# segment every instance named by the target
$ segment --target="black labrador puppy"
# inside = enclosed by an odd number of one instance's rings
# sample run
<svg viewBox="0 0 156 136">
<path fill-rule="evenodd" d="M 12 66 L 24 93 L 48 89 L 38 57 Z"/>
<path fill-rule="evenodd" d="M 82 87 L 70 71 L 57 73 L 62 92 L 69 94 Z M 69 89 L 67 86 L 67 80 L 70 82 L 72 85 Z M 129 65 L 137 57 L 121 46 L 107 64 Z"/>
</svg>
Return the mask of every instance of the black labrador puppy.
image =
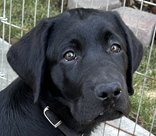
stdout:
<svg viewBox="0 0 156 136">
<path fill-rule="evenodd" d="M 117 13 L 113 12 L 109 12 L 90 9 L 72 9 L 52 18 L 45 18 L 40 21 L 36 27 L 35 27 L 12 46 L 8 52 L 7 57 L 8 61 L 14 70 L 19 76 L 16 80 L 11 83 L 7 88 L 0 92 L 0 136 L 83 136 L 89 136 L 91 131 L 101 122 L 115 119 L 128 114 L 130 110 L 130 106 L 129 95 L 133 95 L 132 76 L 139 65 L 142 58 L 143 50 L 141 43 L 136 38 L 130 29 L 126 26 Z"/>
</svg>

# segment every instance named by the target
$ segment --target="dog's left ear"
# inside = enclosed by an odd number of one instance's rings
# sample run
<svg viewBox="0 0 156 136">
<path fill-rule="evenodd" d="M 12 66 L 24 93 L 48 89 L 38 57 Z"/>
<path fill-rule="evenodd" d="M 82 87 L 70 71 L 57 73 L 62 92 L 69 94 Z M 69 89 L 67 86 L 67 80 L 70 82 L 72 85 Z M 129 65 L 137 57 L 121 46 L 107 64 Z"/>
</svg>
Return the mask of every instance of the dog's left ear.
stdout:
<svg viewBox="0 0 156 136">
<path fill-rule="evenodd" d="M 44 18 L 29 32 L 20 39 L 19 41 L 12 45 L 7 54 L 7 58 L 9 63 L 16 73 L 22 78 L 25 83 L 31 87 L 34 92 L 34 102 L 37 102 L 40 92 L 42 88 L 43 81 L 44 75 L 45 66 L 46 62 L 46 50 L 48 45 L 49 39 L 53 30 L 53 19 Z"/>
<path fill-rule="evenodd" d="M 126 38 L 127 47 L 128 51 L 127 49 L 128 60 L 129 64 L 128 63 L 127 78 L 127 83 L 129 95 L 133 95 L 134 91 L 133 86 L 133 74 L 137 69 L 142 59 L 143 53 L 143 47 L 141 43 L 135 36 L 131 30 L 127 27 L 125 32 Z"/>
<path fill-rule="evenodd" d="M 143 53 L 143 47 L 141 43 L 136 37 L 132 31 L 128 28 L 122 20 L 117 13 L 114 13 L 116 17 L 117 23 L 118 21 L 118 26 L 120 30 L 121 31 L 123 36 L 125 39 L 127 46 L 128 65 L 127 76 L 127 81 L 128 91 L 129 95 L 133 95 L 134 91 L 133 86 L 133 74 L 137 69 L 142 59 Z"/>
</svg>

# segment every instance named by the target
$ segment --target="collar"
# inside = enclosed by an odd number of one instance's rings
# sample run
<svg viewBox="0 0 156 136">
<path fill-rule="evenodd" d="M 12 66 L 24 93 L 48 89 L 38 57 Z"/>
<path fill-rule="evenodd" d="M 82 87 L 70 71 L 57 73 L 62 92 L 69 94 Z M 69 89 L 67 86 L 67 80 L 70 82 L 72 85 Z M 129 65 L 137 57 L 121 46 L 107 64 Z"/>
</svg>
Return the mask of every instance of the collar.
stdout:
<svg viewBox="0 0 156 136">
<path fill-rule="evenodd" d="M 60 131 L 61 131 L 67 136 L 83 136 L 83 133 L 82 135 L 78 134 L 75 132 L 69 129 L 62 121 L 58 119 L 54 113 L 49 109 L 49 106 L 47 106 L 46 108 L 45 106 L 43 113 L 46 118 L 53 127 L 56 128 L 60 129 Z"/>
</svg>

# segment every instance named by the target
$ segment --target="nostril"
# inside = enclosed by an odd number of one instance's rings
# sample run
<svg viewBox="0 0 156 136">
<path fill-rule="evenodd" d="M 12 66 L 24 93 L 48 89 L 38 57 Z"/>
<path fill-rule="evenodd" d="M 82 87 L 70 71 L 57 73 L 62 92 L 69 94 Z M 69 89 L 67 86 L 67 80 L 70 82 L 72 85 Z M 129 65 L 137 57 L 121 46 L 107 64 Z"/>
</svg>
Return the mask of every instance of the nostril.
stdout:
<svg viewBox="0 0 156 136">
<path fill-rule="evenodd" d="M 107 100 L 108 94 L 106 93 L 101 93 L 103 94 L 99 95 L 99 97 L 105 100 L 106 98 Z"/>
<path fill-rule="evenodd" d="M 120 90 L 116 90 L 114 93 L 114 97 L 119 98 L 121 94 L 122 91 Z"/>
<path fill-rule="evenodd" d="M 108 98 L 108 94 L 104 92 L 96 92 L 96 96 L 100 99 L 102 100 L 106 100 Z"/>
</svg>

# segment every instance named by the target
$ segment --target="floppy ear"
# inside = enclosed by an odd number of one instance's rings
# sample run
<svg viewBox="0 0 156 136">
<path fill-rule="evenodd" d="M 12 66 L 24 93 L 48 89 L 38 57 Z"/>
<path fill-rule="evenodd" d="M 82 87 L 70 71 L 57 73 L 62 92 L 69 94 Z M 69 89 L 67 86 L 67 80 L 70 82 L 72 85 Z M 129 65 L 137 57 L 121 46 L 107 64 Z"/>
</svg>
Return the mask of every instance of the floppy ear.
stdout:
<svg viewBox="0 0 156 136">
<path fill-rule="evenodd" d="M 127 83 L 129 95 L 133 95 L 134 91 L 133 86 L 133 74 L 137 69 L 142 59 L 143 53 L 143 47 L 141 43 L 136 37 L 132 31 L 127 27 L 118 14 L 119 13 L 114 13 L 116 17 L 117 22 L 119 22 L 118 26 L 121 31 L 123 36 L 125 39 L 127 46 L 128 65 L 127 76 Z"/>
<path fill-rule="evenodd" d="M 127 78 L 127 82 L 129 95 L 133 95 L 134 91 L 133 86 L 133 76 L 132 76 L 133 74 L 137 69 L 142 59 L 143 53 L 143 47 L 141 43 L 135 36 L 131 30 L 127 27 L 127 30 L 125 31 L 126 35 L 127 51 L 128 59 L 129 65 L 128 63 Z"/>
<path fill-rule="evenodd" d="M 51 32 L 53 28 L 53 24 L 52 19 L 44 18 L 38 23 L 36 27 L 35 27 L 29 32 L 20 39 L 19 41 L 12 45 L 7 54 L 7 58 L 9 63 L 14 70 L 24 81 L 24 82 L 32 88 L 34 92 L 34 102 L 37 102 L 40 92 L 41 91 L 43 82 L 44 74 L 46 59 L 46 51 L 48 44 L 48 40 L 50 36 Z"/>
</svg>

